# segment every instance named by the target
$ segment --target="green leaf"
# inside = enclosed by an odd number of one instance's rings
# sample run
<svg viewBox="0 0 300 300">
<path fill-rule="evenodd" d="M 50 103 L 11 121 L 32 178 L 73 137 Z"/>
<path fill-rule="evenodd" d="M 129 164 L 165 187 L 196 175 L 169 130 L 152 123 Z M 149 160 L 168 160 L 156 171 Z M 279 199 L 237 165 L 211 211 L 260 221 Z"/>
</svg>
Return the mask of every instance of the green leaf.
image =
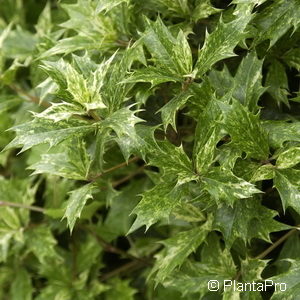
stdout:
<svg viewBox="0 0 300 300">
<path fill-rule="evenodd" d="M 188 261 L 179 269 L 173 272 L 164 282 L 164 286 L 173 288 L 181 292 L 184 297 L 191 293 L 199 293 L 202 297 L 208 292 L 207 285 L 210 280 L 218 280 L 220 284 L 220 290 L 222 290 L 224 280 L 227 280 L 234 277 L 236 273 L 236 268 L 230 253 L 228 249 L 222 250 L 219 237 L 213 233 L 208 235 L 206 242 L 203 247 L 201 253 L 201 261 L 199 262 L 186 260 Z"/>
<path fill-rule="evenodd" d="M 203 0 L 197 0 L 195 4 L 195 7 L 192 13 L 192 18 L 195 22 L 196 21 L 207 18 L 208 17 L 221 11 L 221 10 L 214 7 L 212 5 L 210 1 L 211 0 L 207 0 L 201 1 Z"/>
<path fill-rule="evenodd" d="M 113 198 L 108 214 L 99 231 L 101 235 L 105 240 L 110 241 L 114 239 L 119 236 L 126 235 L 130 228 L 132 224 L 134 217 L 130 214 L 136 205 L 139 199 L 138 195 L 143 192 L 146 186 L 148 186 L 144 180 L 137 180 L 128 187 L 119 192 L 115 190 L 110 190 L 106 198 L 111 197 Z"/>
<path fill-rule="evenodd" d="M 0 114 L 7 111 L 12 109 L 20 105 L 22 101 L 21 99 L 13 96 L 4 96 L 0 97 L 2 98 L 0 102 Z"/>
<path fill-rule="evenodd" d="M 174 75 L 169 73 L 162 69 L 151 66 L 146 67 L 148 68 L 143 69 L 139 69 L 136 71 L 129 77 L 123 82 L 128 83 L 147 82 L 151 83 L 152 88 L 153 87 L 162 83 L 167 82 L 175 82 L 180 81 L 180 77 L 179 76 L 174 74 Z"/>
<path fill-rule="evenodd" d="M 106 12 L 110 10 L 116 6 L 120 5 L 122 3 L 129 3 L 129 0 L 97 0 L 96 3 L 97 3 L 96 10 L 96 14 L 98 14 L 102 12 L 102 11 L 106 11 Z"/>
<path fill-rule="evenodd" d="M 276 61 L 273 61 L 269 68 L 269 70 L 266 79 L 266 86 L 269 86 L 268 91 L 274 99 L 275 99 L 278 106 L 282 103 L 283 103 L 288 106 L 289 106 L 288 97 L 288 80 L 285 68 L 279 61 L 275 60 Z"/>
<path fill-rule="evenodd" d="M 183 231 L 168 239 L 160 242 L 164 245 L 164 249 L 155 256 L 156 262 L 151 272 L 150 276 L 155 273 L 155 281 L 158 283 L 163 282 L 165 278 L 169 276 L 174 269 L 178 266 L 180 266 L 183 262 L 190 254 L 196 250 L 199 245 L 203 243 L 207 235 L 211 229 L 211 223 L 209 220 L 201 226 L 191 229 L 187 231 Z"/>
<path fill-rule="evenodd" d="M 255 51 L 251 51 L 242 61 L 239 66 L 238 70 L 234 78 L 234 88 L 233 97 L 240 101 L 244 106 L 248 107 L 251 112 L 255 112 L 257 109 L 257 102 L 259 98 L 264 92 L 267 88 L 262 87 L 262 70 L 263 60 L 259 60 L 256 55 Z"/>
<path fill-rule="evenodd" d="M 81 139 L 76 139 L 71 141 L 64 147 L 62 147 L 63 152 L 51 154 L 42 154 L 40 160 L 28 168 L 34 170 L 33 174 L 41 174 L 45 173 L 52 174 L 60 176 L 71 179 L 80 180 L 86 180 L 90 162 L 89 157 L 86 151 L 85 144 Z"/>
<path fill-rule="evenodd" d="M 247 25 L 251 19 L 251 15 L 244 13 L 234 20 L 225 24 L 221 17 L 216 29 L 210 34 L 207 33 L 203 47 L 199 50 L 198 59 L 196 65 L 197 73 L 200 77 L 205 73 L 217 62 L 223 59 L 231 57 L 235 55 L 233 51 L 239 42 L 245 38 L 245 29 Z"/>
<path fill-rule="evenodd" d="M 272 47 L 288 30 L 292 28 L 295 30 L 297 29 L 300 23 L 299 19 L 300 13 L 299 4 L 299 0 L 292 0 L 287 2 L 284 0 L 278 0 L 270 5 L 260 13 L 254 18 L 254 23 L 257 29 L 258 34 L 255 37 L 255 45 L 265 40 L 270 40 L 270 47 Z"/>
<path fill-rule="evenodd" d="M 265 164 L 267 165 L 263 165 L 256 170 L 255 171 L 253 175 L 252 174 L 251 182 L 255 182 L 265 180 L 270 180 L 274 178 L 275 174 L 275 166 L 274 166 L 270 164 Z"/>
<path fill-rule="evenodd" d="M 300 163 L 300 147 L 295 146 L 295 147 L 288 148 L 288 149 L 279 154 L 279 155 L 276 161 L 276 167 L 280 169 L 284 169 L 293 167 Z"/>
<path fill-rule="evenodd" d="M 214 223 L 214 228 L 222 232 L 226 243 L 226 247 L 230 248 L 236 239 L 240 238 L 245 242 L 249 243 L 252 238 L 259 238 L 269 242 L 271 242 L 269 235 L 272 232 L 284 230 L 290 227 L 286 225 L 275 221 L 274 218 L 277 214 L 277 212 L 269 209 L 262 205 L 260 200 L 253 198 L 237 201 L 236 201 L 232 207 L 226 206 L 221 207 L 216 211 Z"/>
<path fill-rule="evenodd" d="M 282 170 L 277 169 L 275 175 L 274 181 L 274 185 L 279 192 L 282 204 L 284 211 L 287 207 L 291 207 L 300 213 L 300 171 L 293 169 L 280 169 Z"/>
<path fill-rule="evenodd" d="M 104 83 L 104 79 L 114 57 L 114 54 L 111 58 L 96 66 L 88 61 L 88 59 L 84 62 L 87 66 L 81 64 L 79 71 L 69 63 L 68 63 L 61 59 L 57 62 L 43 62 L 42 68 L 52 79 L 57 84 L 59 88 L 57 92 L 63 97 L 66 97 L 66 101 L 70 100 L 83 106 L 88 110 L 105 108 L 106 106 L 103 101 L 100 91 Z M 88 73 L 82 72 L 86 69 L 84 68 L 92 66 L 93 70 Z M 78 63 L 82 62 L 82 59 L 74 57 L 74 61 Z"/>
<path fill-rule="evenodd" d="M 270 147 L 274 148 L 278 148 L 282 147 L 283 143 L 287 141 L 291 141 L 300 142 L 300 122 L 295 122 L 275 121 L 265 121 L 261 123 L 263 127 L 268 134 Z"/>
<path fill-rule="evenodd" d="M 185 16 L 189 16 L 191 12 L 189 7 L 188 0 L 154 0 L 154 2 L 162 6 L 162 9 L 169 10 L 172 15 L 177 16 L 181 16 L 179 17 Z"/>
<path fill-rule="evenodd" d="M 103 128 L 108 128 L 112 129 L 115 133 L 117 137 L 115 139 L 118 144 L 119 145 L 124 156 L 125 160 L 129 161 L 128 160 L 131 154 L 139 149 L 141 144 L 141 140 L 136 131 L 135 126 L 138 123 L 144 121 L 135 115 L 138 111 L 134 111 L 130 110 L 130 107 L 125 107 L 115 112 L 107 118 L 100 123 Z"/>
<path fill-rule="evenodd" d="M 183 91 L 179 93 L 160 109 L 162 119 L 165 130 L 167 130 L 167 128 L 169 124 L 176 130 L 176 112 L 183 107 L 188 100 L 193 95 L 188 91 Z"/>
<path fill-rule="evenodd" d="M 288 271 L 282 274 L 269 278 L 271 280 L 275 283 L 280 284 L 281 290 L 278 285 L 278 288 L 272 296 L 271 299 L 274 300 L 279 300 L 283 298 L 289 300 L 296 299 L 298 296 L 300 292 L 300 286 L 298 278 L 300 270 L 300 260 L 286 259 L 286 261 L 290 263 L 290 267 Z"/>
<path fill-rule="evenodd" d="M 184 202 L 182 201 L 176 206 L 172 212 L 172 214 L 176 219 L 183 220 L 189 222 L 195 222 L 204 221 L 205 219 L 205 217 L 202 211 L 196 206 L 190 203 Z"/>
<path fill-rule="evenodd" d="M 186 154 L 182 146 L 177 147 L 166 141 L 162 141 L 157 144 L 159 148 L 153 149 L 153 153 L 149 153 L 149 164 L 153 166 L 159 167 L 162 171 L 164 176 L 168 178 L 172 178 L 176 177 L 177 181 L 177 185 L 180 185 L 190 181 L 197 180 L 198 178 L 197 174 L 193 170 L 192 164 L 189 158 Z"/>
<path fill-rule="evenodd" d="M 208 104 L 202 114 L 200 114 L 198 118 L 198 122 L 195 133 L 195 141 L 194 145 L 193 154 L 196 170 L 201 174 L 207 172 L 215 157 L 216 146 L 221 137 L 221 129 L 218 123 L 221 118 L 221 112 L 218 106 L 215 101 L 208 102 Z"/>
<path fill-rule="evenodd" d="M 144 225 L 146 225 L 146 232 L 150 226 L 159 221 L 168 219 L 172 211 L 180 201 L 186 191 L 185 186 L 177 186 L 173 183 L 167 182 L 162 183 L 158 184 L 153 188 L 147 191 L 142 194 L 142 198 L 138 204 L 133 210 L 131 214 L 136 214 L 137 216 L 128 233 L 128 234 L 134 231 Z"/>
<path fill-rule="evenodd" d="M 62 54 L 66 55 L 70 53 L 72 53 L 78 50 L 90 50 L 101 49 L 102 45 L 101 41 L 97 41 L 90 37 L 77 35 L 78 36 L 75 36 L 59 40 L 54 46 L 47 51 L 43 52 L 39 57 L 40 60 L 42 60 L 52 56 Z"/>
<path fill-rule="evenodd" d="M 154 59 L 157 66 L 160 67 L 167 72 L 171 74 L 184 75 L 189 75 L 192 71 L 192 56 L 190 48 L 182 31 L 180 31 L 176 39 L 164 24 L 158 16 L 157 21 L 153 23 L 148 20 L 146 20 L 148 26 L 146 30 L 141 37 L 142 41 L 149 51 Z"/>
<path fill-rule="evenodd" d="M 299 72 L 300 70 L 300 49 L 296 48 L 293 48 L 288 51 L 283 55 L 283 59 L 284 61 L 289 67 L 297 69 Z"/>
<path fill-rule="evenodd" d="M 55 122 L 58 122 L 64 120 L 68 120 L 72 117 L 75 117 L 81 115 L 85 115 L 86 111 L 81 106 L 77 104 L 73 104 L 65 102 L 61 103 L 52 103 L 52 105 L 47 109 L 40 113 L 36 114 L 34 114 L 37 118 L 51 120 Z"/>
<path fill-rule="evenodd" d="M 95 130 L 97 126 L 93 125 L 87 125 L 88 123 L 78 120 L 62 121 L 58 123 L 52 123 L 54 122 L 49 120 L 36 118 L 32 121 L 11 128 L 10 130 L 14 130 L 16 132 L 17 136 L 6 146 L 4 150 L 22 146 L 20 153 L 25 151 L 37 145 L 45 143 L 49 143 L 50 147 L 52 147 L 69 138 L 74 137 L 78 137 L 86 134 Z"/>
<path fill-rule="evenodd" d="M 232 104 L 230 105 L 224 103 L 220 103 L 220 107 L 222 110 L 224 115 L 224 119 L 223 123 L 225 128 L 231 136 L 232 142 L 235 146 L 246 153 L 247 157 L 259 159 L 265 159 L 268 157 L 269 151 L 267 136 L 265 132 L 260 124 L 259 116 L 253 114 L 244 106 L 238 101 L 234 100 Z"/>
<path fill-rule="evenodd" d="M 73 229 L 77 218 L 80 218 L 81 212 L 83 208 L 87 201 L 88 200 L 94 198 L 92 197 L 93 185 L 90 183 L 70 192 L 70 196 L 67 204 L 65 213 L 62 219 L 66 218 L 71 233 Z"/>
<path fill-rule="evenodd" d="M 30 230 L 26 231 L 25 236 L 27 246 L 28 244 L 28 249 L 34 253 L 34 254 L 42 264 L 47 263 L 47 259 L 50 257 L 55 257 L 56 259 L 60 259 L 54 248 L 56 246 L 57 242 L 52 234 L 51 230 L 45 226 L 39 226 L 35 228 L 33 228 Z"/>
<path fill-rule="evenodd" d="M 24 268 L 20 268 L 16 274 L 11 286 L 10 294 L 10 299 L 15 300 L 30 300 L 32 299 L 33 289 L 30 275 Z"/>
<path fill-rule="evenodd" d="M 11 30 L 8 34 L 6 38 L 4 39 L 3 44 L 1 51 L 8 58 L 14 59 L 18 59 L 22 61 L 24 61 L 32 56 L 36 46 L 37 40 L 35 36 L 30 32 L 18 26 L 15 30 Z"/>
<path fill-rule="evenodd" d="M 257 193 L 262 193 L 255 186 L 248 182 L 242 179 L 235 176 L 231 171 L 227 170 L 223 170 L 218 167 L 214 167 L 209 170 L 203 177 L 204 188 L 209 192 L 218 205 L 222 203 L 232 206 L 239 199 L 248 198 Z"/>
<path fill-rule="evenodd" d="M 134 288 L 129 285 L 129 280 L 122 280 L 118 278 L 114 278 L 110 283 L 111 283 L 111 288 L 106 294 L 106 295 L 105 299 L 110 300 L 116 300 L 120 299 L 129 300 L 134 300 L 134 295 L 138 292 Z"/>
</svg>

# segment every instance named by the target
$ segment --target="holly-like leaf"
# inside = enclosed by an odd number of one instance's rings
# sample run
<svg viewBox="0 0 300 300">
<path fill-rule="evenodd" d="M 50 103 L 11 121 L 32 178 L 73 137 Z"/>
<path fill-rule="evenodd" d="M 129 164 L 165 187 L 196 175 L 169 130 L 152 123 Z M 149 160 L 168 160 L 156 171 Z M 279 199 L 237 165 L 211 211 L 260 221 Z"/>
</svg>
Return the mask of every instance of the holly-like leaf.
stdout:
<svg viewBox="0 0 300 300">
<path fill-rule="evenodd" d="M 207 33 L 203 47 L 199 50 L 198 59 L 196 64 L 196 68 L 200 77 L 205 73 L 217 62 L 223 59 L 234 56 L 236 55 L 233 51 L 239 42 L 245 38 L 245 29 L 247 25 L 251 19 L 251 15 L 244 13 L 231 22 L 224 23 L 221 17 L 217 28 L 210 34 Z"/>
<path fill-rule="evenodd" d="M 266 121 L 262 123 L 262 124 L 264 128 L 267 132 L 268 134 L 270 147 L 279 148 L 283 145 L 283 143 L 287 141 L 291 141 L 300 142 L 300 122 L 296 122 L 274 121 Z"/>
<path fill-rule="evenodd" d="M 21 104 L 22 100 L 16 97 L 6 96 L 2 96 L 2 98 L 0 102 L 0 114 L 7 111 L 12 109 L 16 107 Z"/>
<path fill-rule="evenodd" d="M 96 10 L 97 15 L 103 11 L 108 11 L 115 7 L 116 6 L 121 4 L 122 3 L 129 3 L 129 0 L 97 0 L 96 3 L 97 3 Z"/>
<path fill-rule="evenodd" d="M 288 81 L 286 72 L 285 68 L 279 61 L 275 60 L 276 61 L 273 61 L 269 68 L 269 70 L 266 79 L 266 86 L 269 86 L 268 91 L 271 95 L 276 101 L 277 105 L 279 105 L 283 103 L 288 106 L 289 106 L 288 97 Z"/>
<path fill-rule="evenodd" d="M 298 260 L 290 259 L 286 259 L 287 262 L 289 262 L 290 266 L 289 270 L 286 272 L 270 278 L 273 282 L 278 284 L 279 285 L 280 285 L 271 298 L 273 300 L 279 300 L 283 297 L 286 299 L 296 299 L 298 296 L 300 292 L 300 284 L 298 278 L 300 270 L 300 261 Z"/>
<path fill-rule="evenodd" d="M 279 155 L 276 161 L 276 167 L 280 169 L 290 168 L 300 163 L 300 147 L 295 146 L 295 147 L 288 148 L 288 149 L 279 154 Z"/>
<path fill-rule="evenodd" d="M 114 57 L 114 54 L 111 58 L 101 64 L 97 65 L 93 64 L 87 59 L 84 62 L 79 58 L 74 57 L 75 62 L 83 64 L 80 67 L 80 72 L 69 63 L 65 62 L 64 60 L 60 60 L 57 62 L 43 62 L 42 68 L 53 80 L 58 86 L 58 92 L 62 97 L 66 97 L 65 101 L 72 101 L 86 108 L 87 111 L 94 109 L 102 109 L 106 107 L 101 96 L 100 90 L 104 84 L 104 79 Z M 83 71 L 91 66 L 94 68 L 87 73 Z M 84 64 L 88 65 L 85 68 Z"/>
<path fill-rule="evenodd" d="M 67 219 L 68 225 L 71 233 L 73 229 L 77 218 L 80 218 L 81 213 L 83 208 L 87 201 L 88 200 L 92 198 L 93 185 L 91 183 L 89 184 L 83 185 L 83 186 L 77 189 L 72 191 L 68 200 L 64 216 L 62 217 Z"/>
<path fill-rule="evenodd" d="M 208 292 L 207 285 L 210 280 L 217 280 L 220 284 L 219 288 L 222 290 L 223 282 L 235 276 L 237 271 L 229 250 L 227 249 L 222 250 L 218 236 L 215 234 L 209 234 L 201 252 L 201 262 L 187 261 L 180 269 L 175 271 L 164 281 L 164 285 L 180 291 L 182 293 L 183 297 L 190 293 L 197 293 L 197 295 L 203 296 Z"/>
<path fill-rule="evenodd" d="M 6 146 L 4 150 L 22 146 L 21 153 L 37 145 L 45 143 L 49 143 L 50 147 L 52 147 L 69 138 L 74 137 L 78 137 L 86 134 L 95 130 L 96 129 L 95 125 L 90 125 L 86 122 L 78 120 L 63 121 L 56 123 L 50 120 L 36 118 L 32 121 L 10 128 L 15 131 L 17 135 L 14 140 L 13 140 Z"/>
<path fill-rule="evenodd" d="M 258 59 L 255 52 L 251 51 L 242 61 L 239 66 L 238 70 L 234 78 L 234 89 L 233 96 L 249 109 L 251 112 L 255 112 L 257 108 L 257 102 L 259 98 L 266 89 L 267 88 L 262 87 L 262 70 L 263 60 Z"/>
<path fill-rule="evenodd" d="M 34 164 L 28 168 L 34 170 L 34 174 L 41 174 L 45 173 L 58 175 L 66 178 L 78 180 L 86 180 L 87 174 L 89 167 L 90 162 L 89 157 L 86 151 L 85 144 L 81 139 L 74 140 L 69 142 L 66 147 L 60 147 L 65 151 L 51 154 L 42 154 L 41 160 Z"/>
<path fill-rule="evenodd" d="M 197 0 L 195 4 L 195 7 L 192 13 L 192 19 L 196 21 L 207 18 L 208 17 L 221 11 L 220 9 L 216 8 L 212 5 L 210 0 L 206 0 L 202 1 L 203 0 Z"/>
<path fill-rule="evenodd" d="M 169 124 L 176 130 L 176 113 L 188 100 L 193 95 L 188 91 L 182 91 L 177 95 L 173 98 L 165 105 L 160 110 L 164 127 L 166 131 Z"/>
<path fill-rule="evenodd" d="M 225 206 L 221 207 L 216 211 L 214 224 L 214 228 L 222 232 L 226 243 L 226 247 L 231 247 L 233 243 L 237 238 L 241 238 L 245 242 L 249 243 L 252 238 L 260 238 L 271 243 L 269 235 L 272 232 L 284 230 L 290 227 L 286 225 L 275 221 L 274 218 L 277 214 L 276 211 L 271 210 L 262 205 L 260 199 L 251 198 L 249 199 L 241 200 L 234 203 L 233 207 Z"/>
<path fill-rule="evenodd" d="M 141 38 L 144 44 L 153 57 L 157 66 L 160 67 L 167 72 L 171 74 L 184 75 L 189 75 L 192 71 L 192 57 L 190 48 L 183 33 L 180 31 L 176 39 L 164 24 L 158 16 L 157 21 L 153 23 L 147 20 L 147 28 Z"/>
<path fill-rule="evenodd" d="M 223 170 L 217 167 L 213 167 L 203 177 L 204 188 L 209 192 L 218 205 L 222 203 L 226 203 L 228 205 L 233 206 L 234 202 L 240 199 L 248 198 L 257 193 L 262 193 L 254 185 L 242 179 L 237 177 L 232 173 L 228 170 Z"/>
<path fill-rule="evenodd" d="M 151 272 L 150 276 L 155 273 L 155 281 L 158 283 L 163 281 L 175 268 L 183 263 L 184 259 L 188 257 L 191 253 L 195 251 L 200 244 L 203 243 L 208 233 L 211 229 L 211 223 L 209 220 L 201 226 L 191 229 L 187 231 L 183 231 L 168 239 L 161 242 L 164 246 L 163 250 L 155 256 L 156 262 Z"/>
<path fill-rule="evenodd" d="M 71 103 L 64 102 L 62 103 L 52 103 L 52 106 L 40 113 L 34 115 L 38 118 L 52 120 L 55 122 L 58 122 L 64 120 L 69 120 L 71 117 L 81 115 L 85 115 L 86 111 L 80 105 Z"/>
<path fill-rule="evenodd" d="M 192 164 L 189 158 L 184 151 L 183 146 L 177 147 L 170 143 L 166 141 L 162 141 L 157 144 L 159 148 L 154 150 L 153 152 L 149 154 L 149 164 L 160 168 L 165 176 L 168 178 L 177 178 L 177 185 L 180 185 L 190 181 L 196 180 L 198 177 L 196 173 L 193 170 Z"/>
<path fill-rule="evenodd" d="M 284 61 L 289 67 L 297 69 L 299 72 L 300 68 L 300 49 L 296 48 L 293 48 L 286 52 L 283 57 Z"/>
<path fill-rule="evenodd" d="M 198 123 L 196 128 L 194 148 L 193 152 L 196 170 L 201 174 L 206 172 L 213 161 L 215 157 L 216 147 L 217 142 L 220 140 L 221 136 L 219 122 L 221 118 L 221 112 L 218 106 L 215 101 L 210 101 L 201 115 L 198 118 Z"/>
<path fill-rule="evenodd" d="M 130 229 L 128 233 L 132 232 L 144 225 L 146 225 L 146 232 L 151 225 L 159 221 L 168 219 L 173 209 L 177 206 L 187 189 L 183 186 L 177 186 L 173 183 L 167 182 L 163 182 L 165 183 L 158 184 L 153 188 L 143 193 L 141 201 L 138 204 L 133 210 L 131 214 L 135 214 L 137 215 L 136 219 Z"/>
<path fill-rule="evenodd" d="M 112 129 L 115 133 L 117 137 L 115 139 L 120 147 L 125 159 L 128 160 L 130 155 L 135 152 L 140 148 L 141 139 L 136 132 L 135 127 L 136 124 L 143 121 L 143 120 L 134 115 L 138 111 L 132 111 L 129 107 L 125 107 L 115 112 L 103 121 L 101 123 L 102 128 L 107 129 L 107 128 Z"/>
<path fill-rule="evenodd" d="M 30 275 L 26 270 L 26 269 L 21 268 L 17 273 L 12 283 L 10 292 L 11 298 L 17 300 L 21 299 L 28 300 L 32 299 L 33 289 L 33 288 Z"/>
<path fill-rule="evenodd" d="M 251 182 L 255 182 L 265 180 L 270 180 L 274 178 L 275 174 L 275 167 L 271 164 L 261 165 L 258 169 L 256 169 L 252 175 Z"/>
<path fill-rule="evenodd" d="M 274 185 L 279 192 L 282 204 L 284 211 L 287 207 L 291 207 L 300 213 L 300 171 L 295 169 L 278 169 L 275 174 Z"/>
<path fill-rule="evenodd" d="M 270 47 L 272 47 L 289 29 L 293 28 L 294 30 L 297 29 L 300 24 L 300 15 L 299 0 L 292 0 L 288 2 L 284 0 L 280 0 L 273 3 L 256 16 L 254 23 L 257 28 L 258 35 L 255 38 L 255 45 L 265 40 L 270 40 Z"/>
<path fill-rule="evenodd" d="M 231 135 L 232 142 L 235 146 L 246 153 L 248 157 L 260 159 L 267 159 L 269 152 L 268 142 L 266 133 L 260 124 L 259 116 L 253 114 L 244 106 L 238 101 L 234 100 L 232 104 L 230 105 L 224 103 L 220 103 L 220 108 L 222 109 L 224 116 L 224 125 L 227 131 Z"/>
<path fill-rule="evenodd" d="M 152 88 L 153 87 L 162 83 L 167 82 L 175 82 L 180 81 L 181 78 L 178 75 L 172 74 L 162 69 L 151 66 L 149 66 L 145 69 L 140 69 L 136 71 L 129 77 L 123 82 L 128 83 L 146 82 L 151 83 Z"/>
<path fill-rule="evenodd" d="M 25 233 L 25 239 L 29 250 L 32 251 L 41 263 L 46 263 L 48 258 L 50 257 L 54 257 L 59 260 L 59 256 L 56 252 L 54 247 L 55 247 L 57 243 L 49 228 L 47 228 L 44 226 L 39 226 L 35 228 L 33 228 Z"/>
</svg>

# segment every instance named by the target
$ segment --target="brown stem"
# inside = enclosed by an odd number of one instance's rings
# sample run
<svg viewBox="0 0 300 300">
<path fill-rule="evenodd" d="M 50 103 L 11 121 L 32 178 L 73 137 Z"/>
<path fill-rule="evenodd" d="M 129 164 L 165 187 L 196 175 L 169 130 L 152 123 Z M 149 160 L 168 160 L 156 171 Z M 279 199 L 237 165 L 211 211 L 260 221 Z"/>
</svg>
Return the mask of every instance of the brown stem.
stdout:
<svg viewBox="0 0 300 300">
<path fill-rule="evenodd" d="M 19 208 L 29 209 L 30 210 L 39 212 L 44 213 L 44 209 L 40 207 L 34 206 L 18 203 L 4 201 L 0 201 L 0 206 L 5 206 Z"/>
<path fill-rule="evenodd" d="M 144 265 L 137 261 L 131 261 L 127 263 L 114 270 L 103 275 L 100 279 L 101 281 L 105 281 L 112 277 L 116 276 L 126 271 L 127 272 L 131 269 L 137 269 L 143 267 Z"/>
<path fill-rule="evenodd" d="M 132 178 L 135 177 L 135 176 L 143 171 L 145 167 L 145 165 L 143 165 L 134 172 L 116 181 L 112 183 L 112 187 L 115 188 L 123 183 L 127 182 L 128 181 Z"/>
<path fill-rule="evenodd" d="M 41 102 L 39 98 L 35 96 L 30 95 L 28 92 L 22 89 L 15 85 L 12 84 L 8 86 L 18 94 L 20 94 L 24 96 L 32 102 L 42 106 L 45 108 L 51 107 L 50 106 L 50 104 L 46 102 Z"/>
<path fill-rule="evenodd" d="M 112 253 L 117 254 L 124 257 L 135 261 L 139 261 L 139 262 L 144 264 L 145 265 L 152 266 L 152 264 L 146 260 L 142 258 L 139 258 L 130 254 L 125 251 L 114 246 L 107 242 L 99 235 L 89 228 L 85 226 L 81 226 L 85 229 L 95 238 L 104 250 L 104 251 Z"/>
<path fill-rule="evenodd" d="M 112 167 L 106 170 L 105 169 L 102 173 L 96 174 L 92 179 L 91 177 L 90 181 L 94 181 L 105 174 L 111 172 L 115 170 L 123 167 L 128 165 L 128 164 L 139 160 L 141 158 L 137 157 L 133 157 L 132 159 L 128 160 L 128 162 L 124 162 L 115 166 Z"/>
<path fill-rule="evenodd" d="M 265 250 L 261 253 L 254 258 L 256 259 L 262 259 L 276 248 L 281 244 L 289 237 L 295 233 L 300 230 L 300 226 L 299 225 L 294 228 L 290 230 L 284 235 L 275 242 Z"/>
<path fill-rule="evenodd" d="M 265 257 L 276 248 L 281 244 L 287 239 L 295 233 L 300 230 L 300 225 L 297 225 L 296 228 L 294 228 L 290 230 L 284 235 L 275 242 L 265 250 L 253 258 L 256 259 L 262 259 Z M 241 269 L 236 275 L 234 279 L 236 280 L 240 280 L 239 279 L 242 274 Z"/>
<path fill-rule="evenodd" d="M 88 113 L 94 120 L 98 122 L 102 120 L 101 119 L 95 112 L 91 110 L 91 111 L 88 112 Z"/>
</svg>

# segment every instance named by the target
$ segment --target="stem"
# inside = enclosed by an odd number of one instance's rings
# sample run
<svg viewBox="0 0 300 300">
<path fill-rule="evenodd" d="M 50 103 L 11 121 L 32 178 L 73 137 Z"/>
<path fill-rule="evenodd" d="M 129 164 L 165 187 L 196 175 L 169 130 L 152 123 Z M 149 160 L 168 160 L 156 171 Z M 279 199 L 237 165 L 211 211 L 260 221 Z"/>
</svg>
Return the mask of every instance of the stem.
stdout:
<svg viewBox="0 0 300 300">
<path fill-rule="evenodd" d="M 262 259 L 265 257 L 276 248 L 281 244 L 287 239 L 295 233 L 300 230 L 300 225 L 297 225 L 296 228 L 294 228 L 290 230 L 284 235 L 275 242 L 265 250 L 253 258 L 256 259 Z M 235 280 L 239 280 L 239 279 L 242 274 L 241 269 L 236 275 L 234 279 Z"/>
<path fill-rule="evenodd" d="M 139 258 L 130 254 L 125 251 L 114 246 L 107 242 L 100 236 L 92 230 L 89 228 L 85 226 L 82 226 L 82 228 L 86 229 L 98 242 L 104 250 L 104 251 L 112 253 L 117 254 L 126 258 L 130 259 L 134 261 L 137 261 L 144 264 L 145 265 L 152 266 L 152 264 L 146 260 L 142 258 Z"/>
<path fill-rule="evenodd" d="M 299 224 L 297 227 L 290 230 L 284 235 L 275 242 L 265 250 L 261 253 L 254 258 L 256 259 L 262 259 L 266 256 L 281 244 L 289 237 L 295 233 L 300 230 Z"/>
<path fill-rule="evenodd" d="M 133 157 L 132 159 L 128 160 L 128 162 L 124 162 L 115 166 L 112 167 L 106 170 L 105 170 L 101 173 L 95 175 L 90 181 L 94 181 L 105 174 L 111 172 L 115 170 L 123 167 L 128 165 L 128 164 L 139 160 L 141 158 L 137 157 Z"/>
<path fill-rule="evenodd" d="M 101 119 L 94 111 L 89 111 L 88 113 L 94 120 L 98 122 L 102 120 Z"/>
<path fill-rule="evenodd" d="M 28 92 L 22 89 L 15 85 L 9 85 L 10 88 L 18 94 L 20 94 L 24 96 L 29 100 L 32 102 L 42 106 L 45 108 L 51 107 L 50 106 L 50 104 L 46 102 L 41 102 L 39 98 L 35 96 L 30 95 Z"/>
<path fill-rule="evenodd" d="M 116 181 L 112 183 L 112 187 L 115 188 L 121 184 L 126 182 L 128 181 L 135 176 L 140 173 L 141 173 L 142 169 L 143 171 L 145 167 L 145 165 L 143 165 L 134 172 Z"/>
<path fill-rule="evenodd" d="M 140 262 L 136 261 L 131 261 L 112 271 L 107 273 L 102 276 L 101 276 L 100 280 L 102 281 L 106 281 L 106 280 L 119 274 L 119 273 L 126 272 L 124 271 L 128 272 L 129 269 L 135 269 L 143 267 L 143 266 Z"/>
<path fill-rule="evenodd" d="M 18 203 L 4 201 L 0 201 L 0 206 L 5 206 L 19 208 L 29 209 L 30 210 L 39 212 L 44 213 L 44 209 L 40 207 L 34 206 Z"/>
</svg>

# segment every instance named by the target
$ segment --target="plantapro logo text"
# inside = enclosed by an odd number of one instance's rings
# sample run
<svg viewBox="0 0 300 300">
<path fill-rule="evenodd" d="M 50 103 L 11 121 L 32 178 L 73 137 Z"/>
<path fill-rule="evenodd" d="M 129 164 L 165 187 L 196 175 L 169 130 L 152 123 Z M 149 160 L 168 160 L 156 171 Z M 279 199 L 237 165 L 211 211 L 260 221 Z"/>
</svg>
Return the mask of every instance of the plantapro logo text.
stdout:
<svg viewBox="0 0 300 300">
<path fill-rule="evenodd" d="M 241 292 L 261 291 L 263 292 L 272 287 L 276 290 L 274 292 L 279 291 L 283 292 L 287 290 L 287 284 L 285 283 L 281 283 L 275 282 L 272 280 L 267 280 L 260 282 L 239 282 L 235 280 L 225 280 L 222 282 L 220 282 L 216 280 L 210 280 L 208 283 L 208 290 L 211 291 L 219 291 L 221 286 L 223 286 L 223 288 L 224 292 L 230 290 Z"/>
</svg>

